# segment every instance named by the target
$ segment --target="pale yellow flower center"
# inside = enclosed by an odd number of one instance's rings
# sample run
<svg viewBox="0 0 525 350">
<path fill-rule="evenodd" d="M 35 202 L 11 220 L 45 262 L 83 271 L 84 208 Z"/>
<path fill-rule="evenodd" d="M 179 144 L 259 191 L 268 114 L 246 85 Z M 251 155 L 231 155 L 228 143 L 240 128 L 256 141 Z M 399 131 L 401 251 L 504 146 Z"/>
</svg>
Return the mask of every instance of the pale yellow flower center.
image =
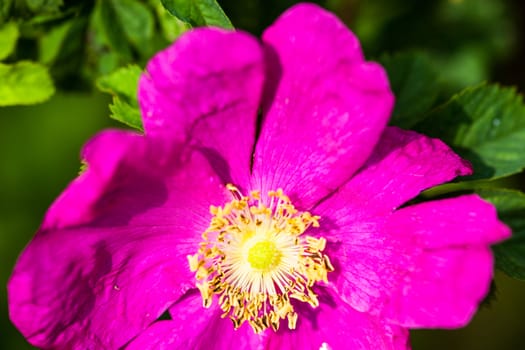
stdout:
<svg viewBox="0 0 525 350">
<path fill-rule="evenodd" d="M 281 319 L 287 319 L 289 328 L 294 330 L 298 316 L 292 304 L 291 299 L 309 303 L 313 307 L 317 307 L 319 302 L 312 288 L 315 283 L 322 281 L 327 282 L 327 273 L 334 270 L 329 259 L 323 252 L 327 241 L 323 238 L 316 238 L 302 234 L 310 227 L 319 227 L 319 217 L 296 210 L 290 200 L 281 190 L 270 191 L 264 200 L 256 190 L 245 197 L 233 185 L 227 185 L 234 199 L 222 207 L 211 206 L 210 210 L 212 217 L 210 225 L 204 233 L 197 254 L 188 257 L 191 271 L 196 272 L 197 286 L 201 293 L 204 307 L 210 308 L 214 294 L 218 297 L 218 303 L 223 312 L 223 317 L 230 317 L 236 329 L 247 321 L 257 334 L 270 327 L 276 331 L 279 327 Z"/>
<path fill-rule="evenodd" d="M 281 252 L 273 241 L 261 241 L 254 244 L 249 250 L 247 259 L 253 269 L 262 272 L 269 272 L 279 265 L 282 257 L 282 253 Z"/>
</svg>

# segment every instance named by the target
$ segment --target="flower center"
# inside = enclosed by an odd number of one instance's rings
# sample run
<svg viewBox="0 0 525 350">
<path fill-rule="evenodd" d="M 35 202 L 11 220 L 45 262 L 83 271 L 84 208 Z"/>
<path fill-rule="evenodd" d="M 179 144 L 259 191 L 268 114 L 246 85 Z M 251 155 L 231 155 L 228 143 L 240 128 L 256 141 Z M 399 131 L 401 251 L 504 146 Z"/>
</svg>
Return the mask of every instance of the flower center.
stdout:
<svg viewBox="0 0 525 350">
<path fill-rule="evenodd" d="M 260 241 L 253 245 L 249 250 L 247 259 L 253 269 L 258 270 L 262 272 L 270 272 L 273 268 L 277 267 L 281 259 L 282 254 L 273 241 Z"/>
<path fill-rule="evenodd" d="M 196 254 L 188 256 L 191 271 L 195 272 L 197 287 L 200 291 L 205 309 L 210 307 L 215 294 L 218 298 L 218 303 L 223 312 L 222 317 L 229 317 L 237 330 L 245 321 L 250 324 L 256 334 L 270 328 L 277 332 L 281 319 L 287 319 L 289 329 L 295 329 L 298 315 L 294 310 L 291 299 L 307 303 L 316 308 L 319 303 L 317 297 L 312 288 L 316 282 L 327 282 L 327 273 L 333 271 L 329 258 L 323 253 L 326 243 L 326 239 L 308 236 L 303 234 L 310 226 L 319 227 L 319 217 L 296 210 L 288 197 L 280 190 L 269 192 L 264 200 L 258 191 L 251 192 L 249 196 L 244 196 L 232 185 L 227 185 L 234 199 L 222 207 L 210 206 L 212 217 L 209 228 L 202 235 L 203 239 Z"/>
</svg>

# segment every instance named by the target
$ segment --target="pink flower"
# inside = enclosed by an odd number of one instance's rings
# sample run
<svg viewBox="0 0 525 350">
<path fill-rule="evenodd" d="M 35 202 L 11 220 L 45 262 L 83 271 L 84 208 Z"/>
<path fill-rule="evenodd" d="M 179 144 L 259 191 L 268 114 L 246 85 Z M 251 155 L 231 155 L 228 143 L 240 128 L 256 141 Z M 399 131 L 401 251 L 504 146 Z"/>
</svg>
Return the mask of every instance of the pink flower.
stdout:
<svg viewBox="0 0 525 350">
<path fill-rule="evenodd" d="M 88 169 L 74 180 L 50 208 L 38 233 L 19 258 L 8 286 L 11 319 L 33 345 L 48 349 L 408 349 L 408 328 L 463 326 L 468 322 L 488 290 L 492 275 L 493 259 L 489 245 L 507 237 L 510 230 L 497 219 L 495 209 L 474 194 L 401 207 L 425 189 L 471 172 L 469 165 L 440 141 L 386 125 L 394 102 L 385 73 L 379 65 L 364 61 L 358 40 L 336 17 L 313 5 L 298 5 L 286 12 L 264 34 L 261 43 L 245 33 L 206 28 L 193 30 L 152 59 L 140 81 L 139 96 L 146 135 L 123 131 L 104 131 L 85 145 L 82 155 Z"/>
</svg>

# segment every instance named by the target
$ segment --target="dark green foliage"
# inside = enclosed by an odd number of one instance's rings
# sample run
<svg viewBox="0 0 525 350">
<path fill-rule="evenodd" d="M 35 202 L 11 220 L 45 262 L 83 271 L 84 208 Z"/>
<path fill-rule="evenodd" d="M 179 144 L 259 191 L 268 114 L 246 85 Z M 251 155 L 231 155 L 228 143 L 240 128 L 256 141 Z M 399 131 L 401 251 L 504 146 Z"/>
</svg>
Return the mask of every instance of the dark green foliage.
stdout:
<svg viewBox="0 0 525 350">
<path fill-rule="evenodd" d="M 415 126 L 415 129 L 431 136 L 439 138 L 451 146 L 461 155 L 473 163 L 474 175 L 469 179 L 492 179 L 510 175 L 520 172 L 525 166 L 525 107 L 522 96 L 518 94 L 515 89 L 501 87 L 497 85 L 482 85 L 477 87 L 469 88 L 456 95 L 448 102 L 427 115 L 423 121 Z"/>
<path fill-rule="evenodd" d="M 497 209 L 500 219 L 506 223 L 512 230 L 513 234 L 512 238 L 498 245 L 493 247 L 496 257 L 496 266 L 510 276 L 517 279 L 525 280 L 525 194 L 521 192 L 516 191 L 492 189 L 477 190 L 481 196 L 495 205 Z"/>
<path fill-rule="evenodd" d="M 64 91 L 76 90 L 81 91 L 91 90 L 97 78 L 112 72 L 131 63 L 138 64 L 141 68 L 157 52 L 164 48 L 190 27 L 167 11 L 159 0 L 99 0 L 91 1 L 73 0 L 69 1 L 49 0 L 19 0 L 15 1 L 2 1 L 0 5 L 0 60 L 6 60 L 5 64 L 10 64 L 20 61 L 33 61 L 33 67 L 38 66 L 50 76 L 45 85 L 46 93 L 37 93 L 38 98 L 30 99 L 22 96 L 18 99 L 11 98 L 4 101 L 2 105 L 43 102 L 56 88 L 48 89 L 49 83 Z M 198 6 L 204 25 L 209 24 L 231 26 L 230 22 L 215 2 L 202 1 Z M 10 90 L 10 95 L 24 90 L 3 86 L 8 80 L 0 81 L 0 89 L 4 92 Z M 26 71 L 17 69 L 17 80 Z M 117 102 L 114 106 L 124 106 Z M 28 77 L 24 81 L 28 81 L 32 78 Z"/>
<path fill-rule="evenodd" d="M 410 128 L 419 121 L 423 119 L 425 115 L 433 106 L 438 96 L 440 87 L 437 74 L 431 62 L 427 56 L 418 52 L 407 52 L 394 55 L 385 55 L 381 57 L 379 61 L 387 71 L 392 89 L 396 98 L 395 107 L 390 122 L 391 124 L 404 128 Z"/>
<path fill-rule="evenodd" d="M 215 26 L 229 29 L 233 29 L 232 24 L 219 5 L 216 0 L 194 0 L 190 1 L 184 0 L 161 0 L 162 3 L 169 12 L 178 18 L 194 27 L 199 26 Z"/>
</svg>

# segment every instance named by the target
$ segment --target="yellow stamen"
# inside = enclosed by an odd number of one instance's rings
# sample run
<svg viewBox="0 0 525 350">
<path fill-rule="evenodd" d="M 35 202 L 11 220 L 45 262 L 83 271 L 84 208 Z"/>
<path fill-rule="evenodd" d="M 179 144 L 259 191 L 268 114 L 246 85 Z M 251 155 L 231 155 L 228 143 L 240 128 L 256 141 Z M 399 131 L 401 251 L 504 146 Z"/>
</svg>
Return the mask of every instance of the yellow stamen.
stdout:
<svg viewBox="0 0 525 350">
<path fill-rule="evenodd" d="M 188 256 L 190 270 L 194 272 L 198 281 L 197 285 L 206 308 L 211 306 L 213 295 L 217 295 L 219 305 L 223 311 L 223 317 L 229 317 L 237 330 L 245 321 L 250 324 L 256 334 L 271 327 L 274 331 L 278 330 L 281 320 L 287 319 L 289 329 L 295 329 L 298 317 L 290 300 L 295 299 L 317 307 L 319 303 L 317 296 L 312 289 L 314 284 L 321 281 L 327 282 L 327 274 L 334 270 L 328 256 L 322 253 L 326 246 L 326 239 L 302 235 L 310 227 L 319 227 L 319 217 L 306 212 L 298 211 L 281 189 L 269 192 L 264 199 L 258 191 L 251 192 L 249 196 L 244 196 L 234 185 L 227 185 L 228 190 L 232 193 L 233 200 L 221 207 L 211 206 L 209 212 L 213 215 L 208 228 L 204 233 L 197 254 Z"/>
</svg>

